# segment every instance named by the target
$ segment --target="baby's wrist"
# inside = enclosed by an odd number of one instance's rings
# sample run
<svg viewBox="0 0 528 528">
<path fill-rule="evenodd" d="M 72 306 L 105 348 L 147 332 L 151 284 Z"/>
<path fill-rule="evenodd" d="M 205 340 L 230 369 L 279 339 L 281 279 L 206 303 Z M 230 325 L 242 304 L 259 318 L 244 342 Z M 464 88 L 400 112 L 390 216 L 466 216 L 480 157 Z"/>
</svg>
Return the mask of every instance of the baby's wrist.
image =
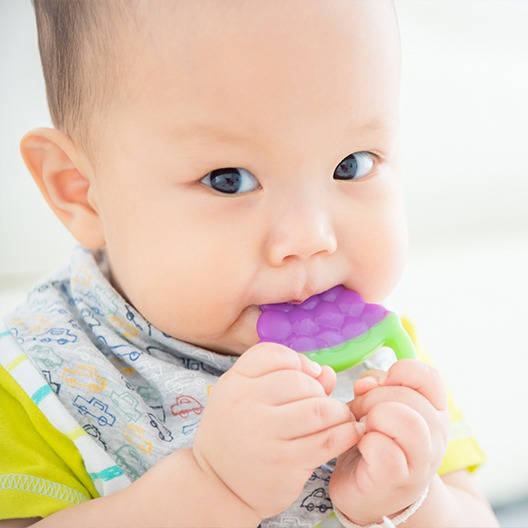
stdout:
<svg viewBox="0 0 528 528">
<path fill-rule="evenodd" d="M 197 454 L 193 448 L 189 449 L 190 458 L 197 471 L 201 476 L 202 486 L 208 489 L 208 494 L 210 498 L 213 494 L 222 506 L 222 511 L 230 510 L 226 518 L 235 518 L 241 526 L 259 526 L 262 518 L 255 510 L 252 506 L 245 501 L 228 486 L 203 458 Z M 211 501 L 209 505 L 213 504 L 216 501 Z"/>
<path fill-rule="evenodd" d="M 429 492 L 429 485 L 428 485 L 417 500 L 403 510 L 392 516 L 383 516 L 380 522 L 361 524 L 356 523 L 350 519 L 343 513 L 334 507 L 335 514 L 341 525 L 347 528 L 392 528 L 404 523 L 422 506 Z"/>
</svg>

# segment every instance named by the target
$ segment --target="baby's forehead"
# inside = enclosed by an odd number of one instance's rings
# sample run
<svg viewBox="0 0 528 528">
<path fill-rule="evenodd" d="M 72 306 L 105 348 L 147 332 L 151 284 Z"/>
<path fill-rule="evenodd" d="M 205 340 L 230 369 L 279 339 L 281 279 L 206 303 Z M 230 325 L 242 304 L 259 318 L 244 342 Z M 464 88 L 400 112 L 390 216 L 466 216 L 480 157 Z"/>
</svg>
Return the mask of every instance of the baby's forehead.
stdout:
<svg viewBox="0 0 528 528">
<path fill-rule="evenodd" d="M 374 60 L 377 52 L 388 43 L 392 44 L 397 37 L 396 21 L 392 2 L 388 0 L 365 1 L 303 0 L 161 0 L 151 1 L 146 0 L 136 2 L 135 10 L 122 20 L 126 25 L 124 50 L 132 66 L 141 66 L 147 70 L 156 66 L 156 59 L 162 56 L 186 67 L 187 73 L 181 79 L 182 83 L 202 68 L 213 70 L 223 65 L 245 61 L 256 63 L 261 60 L 272 61 L 285 68 L 303 67 L 302 63 L 331 51 L 336 61 L 345 56 L 349 58 L 371 56 Z M 140 60 L 142 52 L 151 54 L 150 60 Z"/>
<path fill-rule="evenodd" d="M 247 142 L 262 136 L 291 137 L 302 129 L 304 119 L 308 128 L 320 123 L 321 128 L 353 114 L 357 125 L 362 125 L 393 110 L 399 68 L 397 34 L 390 3 L 379 0 L 368 2 L 321 0 L 204 0 L 157 2 L 139 2 L 133 15 L 127 14 L 121 49 L 123 64 L 115 66 L 122 75 L 118 93 L 120 117 L 141 127 L 144 132 L 165 130 L 177 139 L 192 132 L 198 137 L 206 138 L 210 130 L 219 130 L 225 143 L 243 136 Z"/>
<path fill-rule="evenodd" d="M 244 44 L 245 35 L 250 31 L 264 36 L 263 45 L 279 37 L 290 36 L 290 40 L 311 41 L 318 38 L 325 40 L 344 30 L 353 30 L 361 38 L 368 36 L 372 41 L 377 39 L 379 31 L 373 31 L 373 23 L 380 28 L 389 21 L 394 27 L 396 22 L 394 6 L 392 0 L 303 0 L 123 0 L 128 8 L 125 14 L 111 2 L 103 2 L 103 8 L 112 12 L 117 25 L 124 24 L 129 28 L 128 38 L 133 41 L 139 37 L 152 41 L 177 42 L 183 49 L 192 49 L 195 42 L 206 37 L 220 37 L 227 34 L 233 36 L 239 34 L 241 49 Z M 209 53 L 214 54 L 220 51 L 212 47 Z M 324 26 L 324 32 L 316 29 Z"/>
</svg>

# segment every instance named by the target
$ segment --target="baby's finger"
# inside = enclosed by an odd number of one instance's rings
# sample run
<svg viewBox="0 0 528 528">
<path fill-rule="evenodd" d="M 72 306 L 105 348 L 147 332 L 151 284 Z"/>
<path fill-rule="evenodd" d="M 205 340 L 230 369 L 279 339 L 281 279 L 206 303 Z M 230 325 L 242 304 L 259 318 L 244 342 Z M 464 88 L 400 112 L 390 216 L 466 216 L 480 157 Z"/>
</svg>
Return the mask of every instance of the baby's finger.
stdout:
<svg viewBox="0 0 528 528">
<path fill-rule="evenodd" d="M 422 416 L 407 405 L 397 402 L 386 402 L 372 408 L 366 419 L 366 426 L 367 434 L 374 431 L 381 433 L 394 441 L 400 448 L 411 472 L 425 469 L 429 470 L 433 465 L 435 470 L 440 463 L 443 455 L 444 447 L 438 444 L 437 438 L 432 436 L 428 424 Z"/>
<path fill-rule="evenodd" d="M 323 372 L 323 367 L 314 361 L 308 358 L 305 354 L 299 353 L 299 358 L 301 366 L 301 370 L 311 377 L 315 378 L 319 378 Z"/>
<path fill-rule="evenodd" d="M 255 344 L 240 356 L 231 369 L 231 371 L 249 378 L 256 378 L 275 371 L 284 370 L 301 370 L 303 365 L 301 355 L 289 348 L 276 343 L 267 342 Z"/>
<path fill-rule="evenodd" d="M 353 414 L 359 419 L 367 414 L 376 406 L 388 402 L 398 402 L 407 405 L 423 416 L 428 421 L 434 421 L 438 412 L 426 398 L 416 391 L 408 387 L 396 386 L 382 386 L 354 398 L 348 405 Z"/>
<path fill-rule="evenodd" d="M 404 359 L 393 364 L 389 370 L 385 379 L 382 383 L 385 386 L 404 386 L 412 389 L 423 395 L 435 408 L 442 411 L 447 409 L 447 393 L 443 382 L 437 369 L 421 361 L 414 359 Z"/>
<path fill-rule="evenodd" d="M 400 481 L 408 477 L 409 471 L 405 455 L 399 445 L 386 435 L 376 431 L 372 431 L 365 434 L 358 443 L 357 447 L 362 456 L 358 463 L 357 475 L 361 482 L 357 482 L 367 495 L 370 492 L 369 487 L 373 491 L 379 492 L 379 486 L 387 485 L 392 486 L 392 483 Z"/>
<path fill-rule="evenodd" d="M 290 451 L 287 455 L 289 459 L 296 459 L 301 461 L 304 466 L 311 468 L 317 467 L 340 455 L 357 444 L 364 431 L 363 425 L 353 421 L 348 421 L 312 435 L 303 437 L 288 443 Z"/>
<path fill-rule="evenodd" d="M 317 397 L 321 397 L 326 396 L 325 390 L 323 386 L 319 381 L 299 370 L 282 370 L 270 373 L 253 380 L 252 385 L 253 394 L 261 401 L 273 406 L 283 405 L 301 400 Z"/>
<path fill-rule="evenodd" d="M 291 440 L 309 436 L 336 426 L 354 421 L 355 419 L 353 415 L 345 404 L 335 399 L 324 396 L 324 397 L 307 399 L 281 406 L 275 411 L 275 415 L 281 425 L 277 433 L 282 440 Z"/>
<path fill-rule="evenodd" d="M 330 395 L 334 389 L 336 385 L 337 377 L 335 371 L 331 367 L 327 366 L 323 366 L 321 375 L 316 379 L 323 387 L 326 394 Z"/>
</svg>

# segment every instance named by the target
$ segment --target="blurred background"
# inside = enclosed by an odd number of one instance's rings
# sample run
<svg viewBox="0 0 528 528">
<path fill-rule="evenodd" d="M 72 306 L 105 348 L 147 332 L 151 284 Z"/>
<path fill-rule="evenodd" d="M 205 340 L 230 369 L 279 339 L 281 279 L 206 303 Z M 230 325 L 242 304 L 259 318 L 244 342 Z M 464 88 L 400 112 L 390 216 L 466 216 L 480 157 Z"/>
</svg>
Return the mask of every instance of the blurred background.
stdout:
<svg viewBox="0 0 528 528">
<path fill-rule="evenodd" d="M 493 503 L 504 527 L 528 527 L 528 347 L 527 343 L 528 307 L 528 0 L 396 0 L 403 48 L 402 109 L 403 149 L 411 247 L 406 274 L 389 302 L 415 320 L 421 340 L 446 377 L 489 459 L 476 473 L 477 484 Z M 34 126 L 50 126 L 30 0 L 0 0 L 0 313 L 21 300 L 33 281 L 67 262 L 73 241 L 45 205 L 22 162 L 17 148 L 20 137 Z"/>
</svg>

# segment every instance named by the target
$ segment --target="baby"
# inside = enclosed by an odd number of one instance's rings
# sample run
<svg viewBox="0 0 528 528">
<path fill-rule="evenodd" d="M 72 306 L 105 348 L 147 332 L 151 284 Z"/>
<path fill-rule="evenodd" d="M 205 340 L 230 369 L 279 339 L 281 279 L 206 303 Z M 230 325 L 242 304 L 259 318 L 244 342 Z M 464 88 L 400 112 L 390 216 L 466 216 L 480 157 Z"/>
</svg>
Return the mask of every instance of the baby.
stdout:
<svg viewBox="0 0 528 528">
<path fill-rule="evenodd" d="M 6 316 L 0 342 L 0 480 L 0 525 L 25 526 L 39 521 L 39 526 L 267 527 L 360 526 L 498 526 L 487 502 L 476 490 L 467 471 L 482 462 L 479 448 L 470 436 L 449 440 L 449 413 L 445 388 L 436 370 L 419 360 L 392 361 L 383 350 L 370 361 L 344 373 L 336 391 L 336 373 L 287 348 L 273 343 L 257 343 L 256 324 L 262 303 L 300 302 L 339 284 L 358 292 L 369 302 L 382 302 L 395 286 L 404 266 L 406 239 L 398 150 L 399 36 L 392 2 L 383 0 L 111 0 L 35 0 L 41 53 L 54 129 L 35 129 L 21 140 L 23 158 L 49 205 L 80 244 L 69 267 L 37 284 L 25 304 Z"/>
</svg>

